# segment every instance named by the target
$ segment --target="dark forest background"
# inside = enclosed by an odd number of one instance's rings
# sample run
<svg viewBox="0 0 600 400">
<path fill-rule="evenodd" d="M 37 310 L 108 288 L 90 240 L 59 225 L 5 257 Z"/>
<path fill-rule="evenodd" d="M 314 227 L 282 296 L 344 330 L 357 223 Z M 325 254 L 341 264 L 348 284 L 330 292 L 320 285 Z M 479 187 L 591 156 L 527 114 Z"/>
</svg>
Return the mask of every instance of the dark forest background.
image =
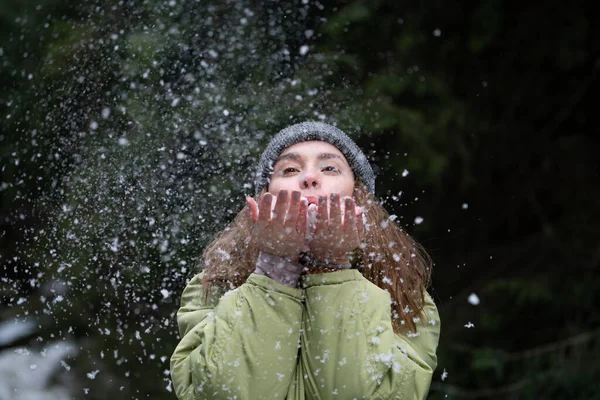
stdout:
<svg viewBox="0 0 600 400">
<path fill-rule="evenodd" d="M 423 243 L 435 261 L 431 291 L 442 317 L 442 334 L 430 399 L 600 399 L 600 176 L 597 96 L 600 89 L 600 31 L 593 1 L 520 2 L 516 1 L 281 1 L 103 0 L 76 2 L 61 0 L 3 0 L 0 6 L 0 319 L 0 356 L 14 365 L 0 373 L 0 398 L 11 399 L 32 388 L 18 387 L 18 377 L 34 373 L 31 361 L 20 371 L 16 359 L 38 356 L 35 366 L 49 363 L 41 399 L 58 399 L 62 387 L 74 398 L 172 399 L 168 360 L 177 342 L 175 316 L 182 287 L 195 271 L 195 260 L 214 234 L 225 226 L 242 207 L 244 195 L 251 193 L 252 172 L 262 149 L 274 132 L 292 123 L 312 119 L 334 123 L 351 135 L 368 154 L 377 171 L 377 193 L 398 222 Z M 53 362 L 54 349 L 63 349 Z"/>
</svg>

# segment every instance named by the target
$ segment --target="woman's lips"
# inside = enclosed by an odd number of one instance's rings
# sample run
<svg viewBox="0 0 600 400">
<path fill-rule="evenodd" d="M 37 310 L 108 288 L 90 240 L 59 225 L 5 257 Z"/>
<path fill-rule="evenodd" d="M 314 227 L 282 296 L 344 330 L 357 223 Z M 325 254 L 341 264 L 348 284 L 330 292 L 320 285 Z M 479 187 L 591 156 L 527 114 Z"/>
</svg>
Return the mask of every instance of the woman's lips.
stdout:
<svg viewBox="0 0 600 400">
<path fill-rule="evenodd" d="M 318 197 L 314 196 L 305 196 L 309 204 L 313 204 L 318 205 Z"/>
</svg>

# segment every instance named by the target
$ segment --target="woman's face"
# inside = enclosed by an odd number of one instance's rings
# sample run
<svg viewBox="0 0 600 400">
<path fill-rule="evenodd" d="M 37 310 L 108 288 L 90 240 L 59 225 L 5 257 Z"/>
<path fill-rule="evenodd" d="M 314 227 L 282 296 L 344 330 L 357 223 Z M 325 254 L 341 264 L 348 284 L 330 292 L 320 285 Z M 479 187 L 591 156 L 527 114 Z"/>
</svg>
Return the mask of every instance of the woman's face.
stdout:
<svg viewBox="0 0 600 400">
<path fill-rule="evenodd" d="M 354 188 L 354 178 L 353 173 L 344 156 L 335 146 L 323 141 L 307 141 L 295 144 L 285 149 L 275 162 L 269 186 L 269 191 L 276 196 L 280 190 L 295 191 L 300 191 L 303 197 L 307 197 L 310 203 L 316 203 L 319 196 L 328 196 L 334 192 L 342 196 L 352 196 Z"/>
</svg>

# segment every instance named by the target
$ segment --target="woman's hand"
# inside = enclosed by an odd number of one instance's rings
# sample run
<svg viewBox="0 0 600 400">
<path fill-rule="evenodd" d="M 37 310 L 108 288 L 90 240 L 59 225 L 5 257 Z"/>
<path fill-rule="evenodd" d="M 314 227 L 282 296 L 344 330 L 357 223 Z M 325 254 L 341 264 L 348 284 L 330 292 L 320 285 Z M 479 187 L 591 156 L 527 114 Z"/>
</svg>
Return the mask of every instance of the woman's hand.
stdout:
<svg viewBox="0 0 600 400">
<path fill-rule="evenodd" d="M 337 265 L 344 265 L 349 263 L 349 257 L 348 253 L 356 249 L 364 238 L 364 226 L 362 218 L 362 208 L 356 206 L 353 198 L 349 197 L 344 198 L 344 211 L 342 212 L 339 194 L 330 194 L 330 205 L 328 209 L 326 196 L 320 196 L 317 210 L 312 205 L 309 209 L 311 223 L 309 247 L 312 258 L 318 262 Z"/>
<path fill-rule="evenodd" d="M 272 215 L 272 208 L 273 194 L 267 192 L 260 198 L 260 205 L 251 197 L 246 198 L 254 224 L 253 229 L 253 235 L 258 238 L 258 247 L 261 252 L 272 254 L 293 262 L 298 262 L 299 255 L 305 245 L 305 235 L 307 223 L 307 212 L 308 204 L 306 199 L 301 199 L 300 191 L 293 191 L 290 198 L 288 191 L 282 190 L 278 194 L 275 207 Z"/>
</svg>

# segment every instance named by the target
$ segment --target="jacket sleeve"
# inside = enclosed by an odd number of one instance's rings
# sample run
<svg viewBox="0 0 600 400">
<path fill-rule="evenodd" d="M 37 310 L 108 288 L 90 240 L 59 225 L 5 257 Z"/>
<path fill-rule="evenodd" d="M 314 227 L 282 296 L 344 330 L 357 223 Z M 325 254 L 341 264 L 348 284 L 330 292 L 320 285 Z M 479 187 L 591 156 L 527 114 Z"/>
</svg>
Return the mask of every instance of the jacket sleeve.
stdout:
<svg viewBox="0 0 600 400">
<path fill-rule="evenodd" d="M 200 276 L 195 277 L 184 291 L 178 317 L 178 324 L 182 337 L 171 358 L 171 375 L 175 392 L 179 400 L 206 399 L 284 399 L 292 380 L 297 362 L 302 306 L 301 290 L 282 285 L 266 277 L 252 274 L 242 286 L 217 298 L 220 293 L 211 293 L 207 302 L 203 301 L 201 280 Z"/>
<path fill-rule="evenodd" d="M 440 325 L 437 310 L 430 296 L 426 293 L 425 320 L 417 323 L 416 334 L 396 335 L 393 331 L 390 314 L 391 297 L 388 292 L 381 289 L 367 280 L 356 270 L 306 276 L 303 283 L 306 289 L 306 309 L 302 339 L 301 361 L 305 379 L 307 398 L 316 399 L 338 398 L 343 399 L 359 398 L 380 399 L 425 399 L 437 364 L 436 351 L 439 335 Z"/>
<path fill-rule="evenodd" d="M 186 286 L 181 296 L 180 307 L 177 313 L 177 321 L 180 337 L 184 337 L 189 331 L 206 317 L 207 313 L 211 312 L 226 291 L 225 287 L 218 285 L 211 286 L 211 291 L 205 299 L 202 283 L 202 273 L 194 276 Z"/>
</svg>

